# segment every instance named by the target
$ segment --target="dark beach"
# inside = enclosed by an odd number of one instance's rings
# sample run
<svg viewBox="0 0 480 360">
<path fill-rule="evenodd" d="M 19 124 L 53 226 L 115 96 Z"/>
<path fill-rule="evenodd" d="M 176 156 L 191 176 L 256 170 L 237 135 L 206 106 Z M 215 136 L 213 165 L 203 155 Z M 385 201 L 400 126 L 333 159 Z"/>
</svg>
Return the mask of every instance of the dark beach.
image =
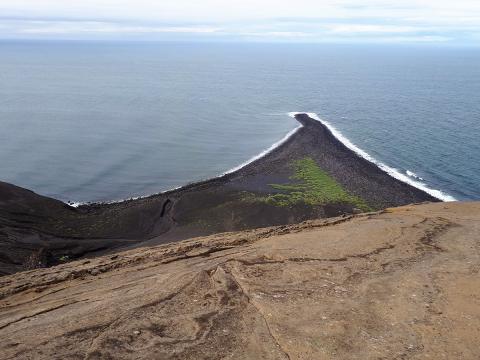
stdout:
<svg viewBox="0 0 480 360">
<path fill-rule="evenodd" d="M 420 190 L 390 176 L 375 165 L 360 157 L 335 138 L 324 125 L 305 114 L 300 114 L 295 117 L 303 126 L 282 144 L 263 157 L 234 172 L 220 177 L 186 186 L 176 190 L 139 199 L 110 204 L 90 204 L 74 208 L 60 201 L 38 195 L 28 190 L 0 182 L 0 275 L 41 267 L 46 267 L 76 259 L 96 256 L 128 248 L 166 243 L 209 234 L 297 223 L 308 219 L 332 217 L 428 201 L 435 202 L 439 200 Z M 331 185 L 337 192 L 335 197 L 322 198 L 315 187 L 323 182 Z"/>
</svg>

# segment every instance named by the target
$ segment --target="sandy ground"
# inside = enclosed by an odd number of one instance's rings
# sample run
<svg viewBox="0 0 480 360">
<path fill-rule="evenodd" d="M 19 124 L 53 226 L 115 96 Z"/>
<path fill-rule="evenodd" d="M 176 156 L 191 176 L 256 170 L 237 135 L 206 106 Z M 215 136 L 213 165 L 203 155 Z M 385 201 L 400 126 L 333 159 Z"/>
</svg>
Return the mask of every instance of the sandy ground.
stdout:
<svg viewBox="0 0 480 360">
<path fill-rule="evenodd" d="M 222 234 L 161 246 L 139 249 L 99 258 L 74 262 L 47 269 L 34 270 L 0 278 L 0 359 L 335 359 L 480 359 L 480 203 L 436 203 L 389 209 L 384 212 L 305 222 L 301 224 Z"/>
</svg>

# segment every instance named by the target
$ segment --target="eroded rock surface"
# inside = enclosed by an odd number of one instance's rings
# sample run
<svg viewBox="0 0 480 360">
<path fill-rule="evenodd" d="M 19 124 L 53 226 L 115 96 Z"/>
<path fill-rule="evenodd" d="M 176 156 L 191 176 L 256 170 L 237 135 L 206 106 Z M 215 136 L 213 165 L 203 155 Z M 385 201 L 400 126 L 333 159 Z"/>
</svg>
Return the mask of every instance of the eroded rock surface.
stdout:
<svg viewBox="0 0 480 360">
<path fill-rule="evenodd" d="M 300 224 L 209 236 L 168 245 L 138 249 L 95 259 L 78 261 L 51 268 L 34 270 L 0 278 L 0 353 L 2 359 L 363 359 L 480 359 L 480 203 L 438 203 L 397 208 L 378 213 L 304 222 Z"/>
</svg>

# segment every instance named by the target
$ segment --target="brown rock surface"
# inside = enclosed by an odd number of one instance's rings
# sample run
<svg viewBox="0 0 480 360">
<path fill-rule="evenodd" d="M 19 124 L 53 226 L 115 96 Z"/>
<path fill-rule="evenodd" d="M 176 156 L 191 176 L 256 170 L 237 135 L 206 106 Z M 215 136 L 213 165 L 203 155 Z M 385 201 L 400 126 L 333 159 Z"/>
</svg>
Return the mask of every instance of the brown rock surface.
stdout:
<svg viewBox="0 0 480 360">
<path fill-rule="evenodd" d="M 480 203 L 438 203 L 396 208 L 379 213 L 305 222 L 301 224 L 217 235 L 149 248 L 136 249 L 114 255 L 69 263 L 51 268 L 34 270 L 0 278 L 0 358 L 5 359 L 480 359 Z"/>
</svg>

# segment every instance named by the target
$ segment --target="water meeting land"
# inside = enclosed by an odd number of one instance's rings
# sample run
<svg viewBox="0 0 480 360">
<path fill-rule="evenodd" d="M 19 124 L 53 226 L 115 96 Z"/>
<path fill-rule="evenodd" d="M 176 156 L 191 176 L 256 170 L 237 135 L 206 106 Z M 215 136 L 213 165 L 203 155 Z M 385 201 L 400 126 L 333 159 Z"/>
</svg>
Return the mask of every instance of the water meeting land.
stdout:
<svg viewBox="0 0 480 360">
<path fill-rule="evenodd" d="M 480 200 L 480 144 L 478 140 L 480 105 L 480 50 L 474 48 L 385 45 L 364 46 L 315 44 L 225 44 L 37 41 L 29 42 L 0 42 L 0 69 L 2 84 L 0 88 L 0 146 L 1 180 L 63 201 L 92 202 L 119 200 L 158 193 L 192 182 L 211 178 L 244 162 L 272 144 L 297 125 L 287 114 L 292 111 L 315 112 L 368 154 L 414 180 L 418 180 L 459 200 Z"/>
<path fill-rule="evenodd" d="M 298 114 L 294 117 L 302 126 L 281 144 L 264 156 L 235 171 L 222 176 L 149 197 L 107 204 L 89 204 L 74 208 L 58 200 L 47 198 L 11 184 L 0 183 L 0 274 L 7 274 L 31 268 L 50 266 L 76 259 L 95 256 L 132 247 L 149 246 L 217 233 L 296 223 L 310 219 L 330 217 L 372 211 L 414 203 L 439 200 L 421 190 L 392 177 L 374 164 L 361 157 L 341 143 L 325 125 L 306 114 Z"/>
</svg>

